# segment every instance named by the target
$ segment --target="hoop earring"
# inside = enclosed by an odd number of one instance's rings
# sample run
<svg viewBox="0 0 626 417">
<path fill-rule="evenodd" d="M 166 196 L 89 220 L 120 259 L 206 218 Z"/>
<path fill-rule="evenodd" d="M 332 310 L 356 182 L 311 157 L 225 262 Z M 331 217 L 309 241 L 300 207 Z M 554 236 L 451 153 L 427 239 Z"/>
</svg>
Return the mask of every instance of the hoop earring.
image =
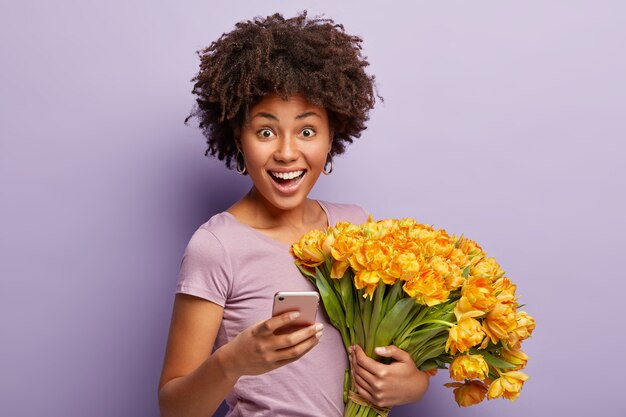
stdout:
<svg viewBox="0 0 626 417">
<path fill-rule="evenodd" d="M 246 174 L 247 170 L 246 166 L 245 165 L 245 160 L 243 156 L 243 154 L 239 148 L 238 147 L 237 152 L 237 153 L 235 157 L 236 163 L 236 170 L 239 174 L 244 175 Z"/>
<path fill-rule="evenodd" d="M 332 173 L 334 167 L 333 164 L 333 159 L 331 154 L 329 153 L 328 153 L 322 172 L 324 175 L 328 175 L 331 173 Z M 330 166 L 327 170 L 327 166 L 330 165 Z"/>
</svg>

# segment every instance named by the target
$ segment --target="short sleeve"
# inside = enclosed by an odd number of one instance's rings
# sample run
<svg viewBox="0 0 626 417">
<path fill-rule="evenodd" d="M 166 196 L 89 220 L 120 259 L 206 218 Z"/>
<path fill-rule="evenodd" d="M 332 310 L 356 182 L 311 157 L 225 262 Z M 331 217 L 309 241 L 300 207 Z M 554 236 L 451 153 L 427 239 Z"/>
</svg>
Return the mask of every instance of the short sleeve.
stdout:
<svg viewBox="0 0 626 417">
<path fill-rule="evenodd" d="M 232 273 L 229 259 L 225 250 L 218 238 L 210 231 L 200 228 L 193 235 L 185 250 L 182 260 L 176 288 L 176 292 L 196 296 L 207 300 L 224 307 L 228 298 L 232 284 Z"/>
<path fill-rule="evenodd" d="M 358 215 L 359 221 L 356 222 L 356 224 L 360 224 L 364 223 L 368 221 L 371 215 L 369 212 L 368 212 L 363 208 L 361 206 L 355 205 Z"/>
<path fill-rule="evenodd" d="M 334 225 L 339 222 L 344 221 L 359 225 L 368 221 L 370 214 L 360 206 L 355 204 L 334 203 L 323 201 L 318 201 L 328 216 L 329 224 Z"/>
</svg>

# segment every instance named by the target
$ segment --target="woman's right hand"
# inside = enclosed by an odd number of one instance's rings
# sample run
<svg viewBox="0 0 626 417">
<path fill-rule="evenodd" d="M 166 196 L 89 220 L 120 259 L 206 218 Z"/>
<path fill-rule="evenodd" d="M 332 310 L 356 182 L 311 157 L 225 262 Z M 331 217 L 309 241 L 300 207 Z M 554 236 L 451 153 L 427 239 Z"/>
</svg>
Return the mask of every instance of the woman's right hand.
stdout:
<svg viewBox="0 0 626 417">
<path fill-rule="evenodd" d="M 220 348 L 215 353 L 222 357 L 222 363 L 225 373 L 236 379 L 241 376 L 262 374 L 297 360 L 309 351 L 318 343 L 323 331 L 323 324 L 318 323 L 283 334 L 276 334 L 277 330 L 292 323 L 299 316 L 299 312 L 287 312 L 256 324 L 246 329 L 231 341 Z"/>
</svg>

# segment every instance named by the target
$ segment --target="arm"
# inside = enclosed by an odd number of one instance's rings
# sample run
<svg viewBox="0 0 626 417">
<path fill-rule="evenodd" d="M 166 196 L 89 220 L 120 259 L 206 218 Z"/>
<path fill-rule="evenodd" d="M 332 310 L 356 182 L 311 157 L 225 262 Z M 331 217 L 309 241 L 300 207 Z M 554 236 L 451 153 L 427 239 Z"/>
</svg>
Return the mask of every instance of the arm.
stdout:
<svg viewBox="0 0 626 417">
<path fill-rule="evenodd" d="M 191 417 L 212 415 L 240 376 L 260 374 L 282 366 L 298 359 L 316 345 L 322 332 L 322 324 L 315 324 L 285 335 L 274 335 L 275 330 L 295 319 L 293 313 L 286 313 L 256 324 L 245 330 L 233 340 L 212 353 L 213 346 L 223 315 L 223 308 L 211 302 L 191 296 L 179 294 L 176 297 L 162 374 L 159 386 L 159 403 L 162 417 L 179 416 Z"/>
<path fill-rule="evenodd" d="M 359 345 L 355 345 L 350 348 L 350 358 L 353 369 L 353 378 L 358 394 L 370 403 L 383 407 L 388 407 L 417 401 L 422 398 L 429 386 L 429 375 L 417 369 L 409 354 L 395 346 L 389 346 L 375 349 L 378 356 L 390 357 L 396 360 L 390 364 L 383 364 L 367 356 Z"/>
<path fill-rule="evenodd" d="M 176 296 L 162 373 L 159 385 L 159 403 L 162 417 L 178 415 L 182 416 L 205 415 L 212 415 L 237 380 L 227 374 L 219 353 L 211 355 L 216 335 L 222 320 L 223 308 L 216 304 L 191 296 L 180 294 Z"/>
</svg>

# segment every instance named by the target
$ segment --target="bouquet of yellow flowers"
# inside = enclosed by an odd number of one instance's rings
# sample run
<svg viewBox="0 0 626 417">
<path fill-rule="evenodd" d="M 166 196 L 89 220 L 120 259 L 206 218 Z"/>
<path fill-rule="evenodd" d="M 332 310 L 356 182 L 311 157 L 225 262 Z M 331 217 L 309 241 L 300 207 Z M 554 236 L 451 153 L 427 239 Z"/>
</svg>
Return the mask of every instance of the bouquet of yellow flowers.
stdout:
<svg viewBox="0 0 626 417">
<path fill-rule="evenodd" d="M 442 229 L 438 230 L 410 219 L 371 220 L 359 226 L 344 221 L 326 231 L 312 230 L 291 246 L 291 251 L 301 272 L 318 288 L 324 307 L 331 322 L 341 333 L 346 350 L 354 344 L 360 345 L 368 356 L 383 362 L 390 360 L 376 355 L 373 348 L 393 344 L 409 353 L 418 368 L 424 371 L 449 368 L 451 379 L 457 381 L 444 385 L 454 388 L 455 399 L 459 406 L 467 406 L 481 402 L 486 396 L 490 399 L 502 397 L 512 400 L 518 397 L 523 384 L 529 378 L 521 370 L 526 364 L 528 357 L 521 349 L 521 342 L 530 336 L 535 326 L 534 319 L 523 311 L 518 311 L 516 287 L 492 257 L 487 256 L 477 243 L 462 236 L 449 235 Z M 351 389 L 350 373 L 347 369 L 344 384 L 345 417 L 386 415 L 388 411 L 364 402 Z"/>
</svg>

